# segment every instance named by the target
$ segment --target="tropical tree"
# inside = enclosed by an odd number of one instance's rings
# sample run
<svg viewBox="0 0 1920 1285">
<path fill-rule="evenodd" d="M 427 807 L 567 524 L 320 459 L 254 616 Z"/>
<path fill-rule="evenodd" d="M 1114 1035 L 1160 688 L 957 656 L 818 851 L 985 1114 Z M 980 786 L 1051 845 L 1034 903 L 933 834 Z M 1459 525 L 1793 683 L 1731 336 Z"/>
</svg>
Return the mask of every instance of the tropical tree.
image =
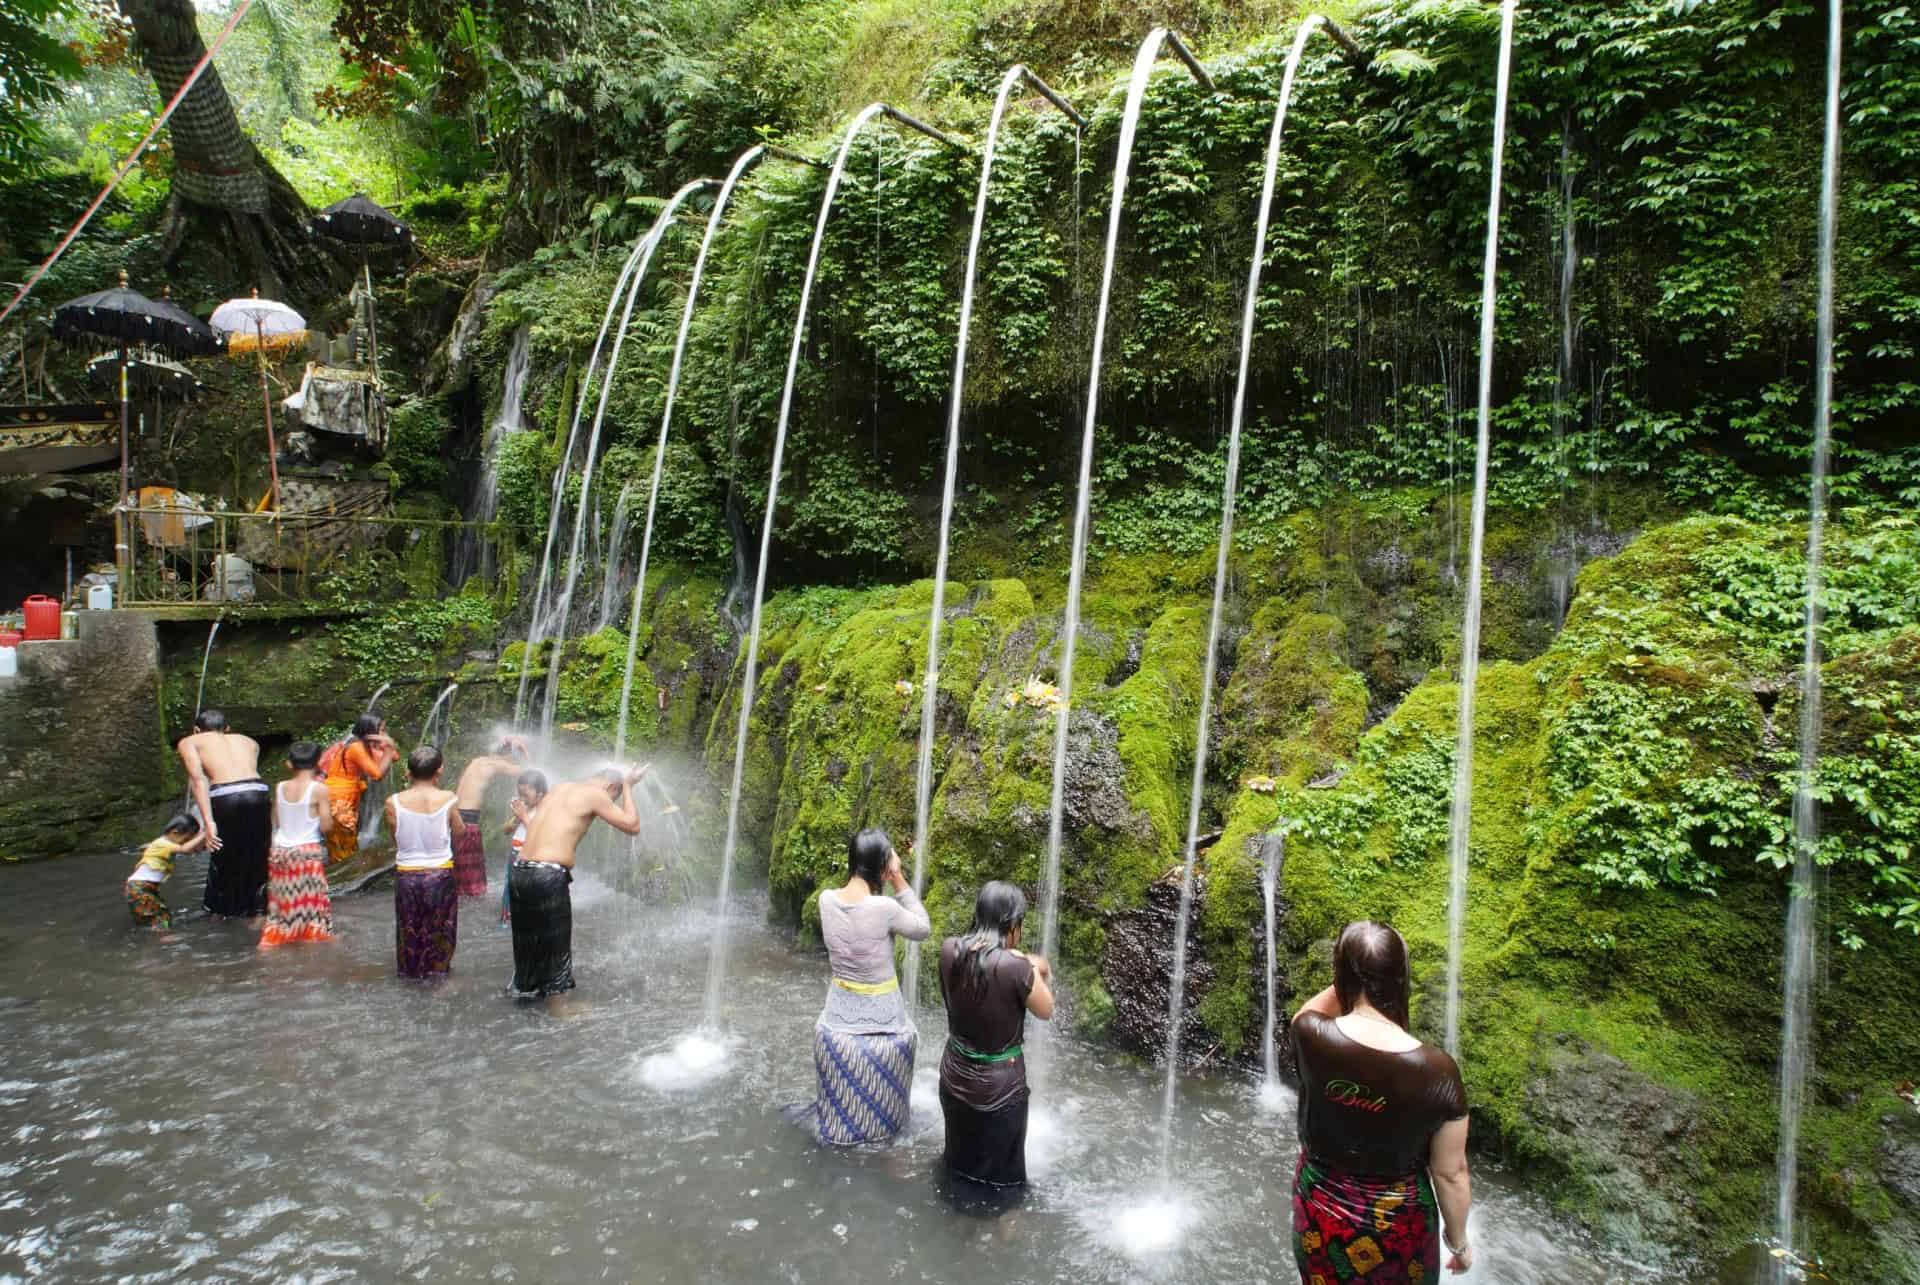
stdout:
<svg viewBox="0 0 1920 1285">
<path fill-rule="evenodd" d="M 245 133 L 217 68 L 209 67 L 179 105 L 169 123 L 174 159 L 172 185 L 162 243 L 170 259 L 190 233 L 226 247 L 242 277 L 274 292 L 312 298 L 337 288 L 338 266 L 306 237 L 309 208 L 294 187 L 266 160 Z M 139 56 L 164 100 L 172 98 L 206 52 L 192 0 L 117 0 L 118 7 L 133 27 Z"/>
<path fill-rule="evenodd" d="M 61 97 L 68 83 L 81 75 L 82 65 L 78 54 L 49 31 L 56 21 L 76 16 L 77 6 L 69 0 L 0 0 L 0 183 L 32 176 L 44 155 L 45 134 L 41 115 Z"/>
</svg>

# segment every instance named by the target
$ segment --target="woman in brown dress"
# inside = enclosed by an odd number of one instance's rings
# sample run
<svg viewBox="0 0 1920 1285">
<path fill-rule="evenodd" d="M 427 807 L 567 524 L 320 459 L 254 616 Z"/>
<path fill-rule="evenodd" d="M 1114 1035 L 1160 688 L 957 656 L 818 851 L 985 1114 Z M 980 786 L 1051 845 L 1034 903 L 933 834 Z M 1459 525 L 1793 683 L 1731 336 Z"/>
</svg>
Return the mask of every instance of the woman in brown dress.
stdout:
<svg viewBox="0 0 1920 1285">
<path fill-rule="evenodd" d="M 1018 950 L 1027 902 L 1018 887 L 994 880 L 981 888 L 969 933 L 943 941 L 938 974 L 948 1016 L 949 1036 L 940 1066 L 939 1096 L 945 1123 L 945 1166 L 954 1176 L 995 1187 L 1019 1187 L 1027 1181 L 1024 1153 L 1029 1097 L 1022 1043 L 1026 1014 L 1050 1021 L 1053 1009 L 1048 960 Z"/>
</svg>

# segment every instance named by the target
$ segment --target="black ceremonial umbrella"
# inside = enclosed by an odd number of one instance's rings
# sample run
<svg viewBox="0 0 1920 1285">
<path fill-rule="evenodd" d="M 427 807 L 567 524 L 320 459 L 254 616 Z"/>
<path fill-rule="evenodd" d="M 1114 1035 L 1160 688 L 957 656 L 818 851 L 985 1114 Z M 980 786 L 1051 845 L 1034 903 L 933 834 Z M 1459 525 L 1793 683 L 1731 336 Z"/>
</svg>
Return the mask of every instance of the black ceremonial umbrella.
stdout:
<svg viewBox="0 0 1920 1285">
<path fill-rule="evenodd" d="M 71 300 L 54 308 L 51 321 L 52 335 L 65 342 L 82 342 L 88 339 L 105 339 L 117 347 L 121 412 L 120 544 L 123 554 L 127 546 L 124 511 L 129 494 L 128 427 L 128 346 L 139 345 L 185 357 L 217 353 L 222 345 L 212 329 L 169 301 L 151 299 L 128 287 L 126 272 L 120 272 L 118 286 Z"/>
<path fill-rule="evenodd" d="M 316 234 L 361 246 L 364 287 L 368 302 L 369 332 L 376 378 L 379 376 L 377 326 L 374 310 L 370 271 L 366 250 L 369 246 L 410 243 L 413 235 L 410 229 L 388 210 L 362 193 L 356 194 L 327 207 L 315 216 L 311 226 Z"/>
</svg>

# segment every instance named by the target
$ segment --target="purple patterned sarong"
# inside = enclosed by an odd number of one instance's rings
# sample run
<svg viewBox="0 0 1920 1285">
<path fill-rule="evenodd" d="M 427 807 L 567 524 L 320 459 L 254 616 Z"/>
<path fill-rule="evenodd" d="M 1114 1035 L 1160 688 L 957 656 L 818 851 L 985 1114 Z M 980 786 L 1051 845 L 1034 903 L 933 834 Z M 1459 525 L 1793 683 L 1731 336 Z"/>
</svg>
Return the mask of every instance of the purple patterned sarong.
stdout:
<svg viewBox="0 0 1920 1285">
<path fill-rule="evenodd" d="M 457 943 L 458 915 L 458 892 L 453 869 L 449 868 L 418 870 L 398 869 L 395 879 L 396 950 L 399 976 L 421 978 L 443 975 L 449 971 Z"/>
</svg>

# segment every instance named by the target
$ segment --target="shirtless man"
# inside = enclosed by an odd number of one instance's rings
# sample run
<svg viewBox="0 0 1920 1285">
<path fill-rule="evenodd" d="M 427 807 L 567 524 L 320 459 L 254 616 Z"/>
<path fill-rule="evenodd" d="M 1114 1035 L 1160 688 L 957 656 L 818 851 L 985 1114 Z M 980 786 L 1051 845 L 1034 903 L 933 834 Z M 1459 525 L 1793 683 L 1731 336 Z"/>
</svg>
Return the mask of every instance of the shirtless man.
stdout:
<svg viewBox="0 0 1920 1285">
<path fill-rule="evenodd" d="M 484 843 L 481 827 L 481 810 L 486 791 L 495 779 L 505 775 L 517 775 L 526 764 L 527 742 L 516 736 L 505 736 L 493 748 L 492 753 L 472 759 L 461 772 L 456 789 L 458 813 L 465 823 L 465 830 L 454 838 L 454 871 L 459 896 L 483 896 L 487 888 Z"/>
<path fill-rule="evenodd" d="M 534 814 L 521 855 L 509 868 L 509 890 L 515 970 L 507 993 L 514 998 L 544 998 L 573 989 L 570 884 L 578 844 L 598 818 L 627 835 L 638 834 L 641 822 L 632 797 L 632 786 L 648 772 L 649 764 L 627 771 L 617 768 L 603 769 L 584 780 L 555 785 Z"/>
<path fill-rule="evenodd" d="M 204 910 L 216 918 L 264 914 L 271 826 L 271 796 L 267 784 L 258 776 L 258 743 L 250 737 L 230 731 L 223 712 L 207 708 L 195 718 L 195 731 L 178 742 L 177 751 L 188 776 L 192 795 L 201 815 L 210 856 L 203 901 Z"/>
</svg>

